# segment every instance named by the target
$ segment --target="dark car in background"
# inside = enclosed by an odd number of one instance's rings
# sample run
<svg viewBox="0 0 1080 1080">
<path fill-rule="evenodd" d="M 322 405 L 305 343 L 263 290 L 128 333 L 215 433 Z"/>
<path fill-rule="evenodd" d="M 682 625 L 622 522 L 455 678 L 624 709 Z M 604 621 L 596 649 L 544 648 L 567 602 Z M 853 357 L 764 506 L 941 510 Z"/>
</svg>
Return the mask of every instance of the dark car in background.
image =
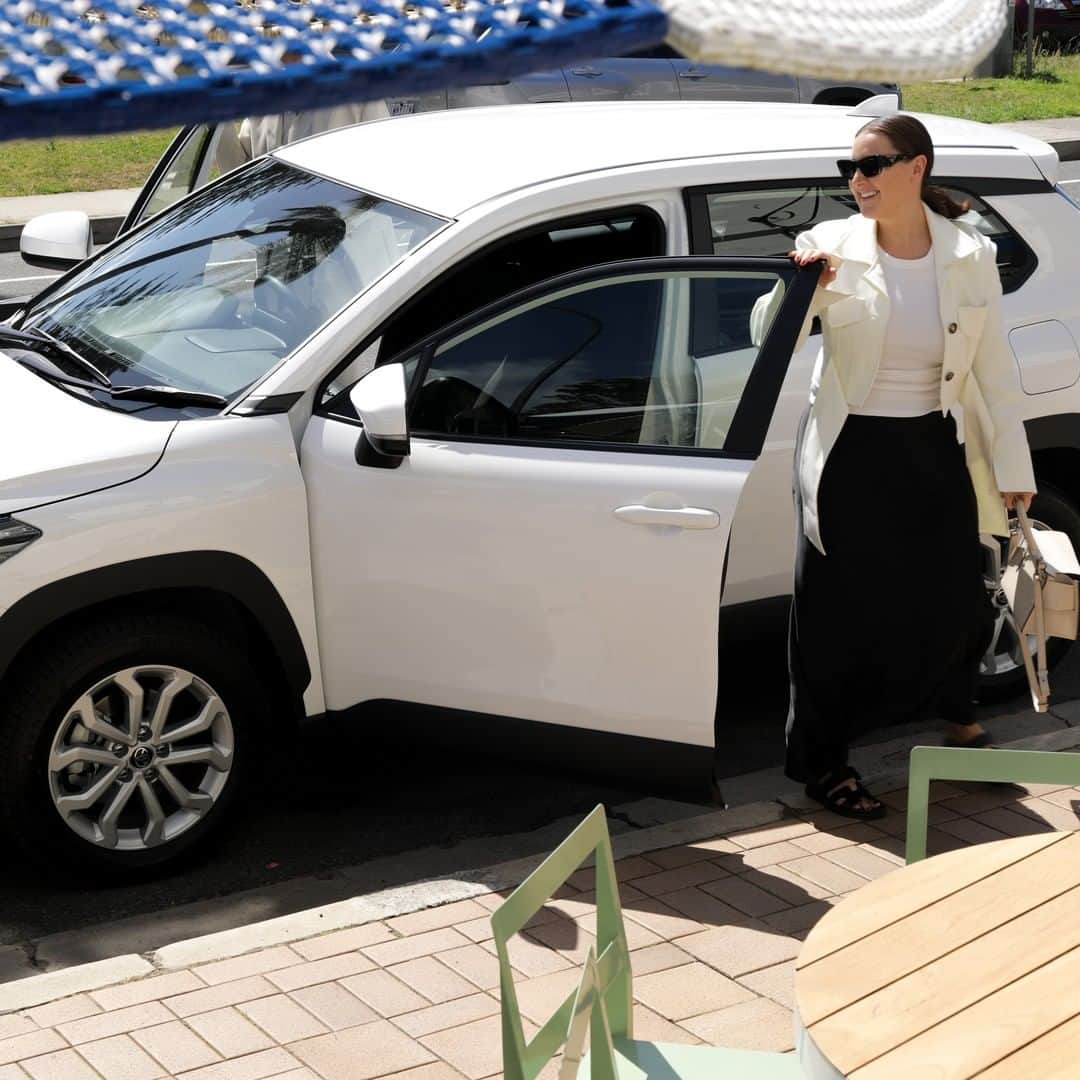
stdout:
<svg viewBox="0 0 1080 1080">
<path fill-rule="evenodd" d="M 1049 47 L 1072 51 L 1080 49 L 1080 2 L 1076 0 L 1034 0 L 1034 40 Z M 1014 30 L 1016 39 L 1022 42 L 1028 32 L 1029 0 L 1015 0 Z"/>
</svg>

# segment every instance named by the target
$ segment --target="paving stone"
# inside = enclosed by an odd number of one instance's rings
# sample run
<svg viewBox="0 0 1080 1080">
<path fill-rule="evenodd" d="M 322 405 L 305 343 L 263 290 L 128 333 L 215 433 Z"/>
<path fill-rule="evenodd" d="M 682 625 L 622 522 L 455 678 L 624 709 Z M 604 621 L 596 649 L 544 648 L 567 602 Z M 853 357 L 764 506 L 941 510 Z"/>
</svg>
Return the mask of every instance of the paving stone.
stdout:
<svg viewBox="0 0 1080 1080">
<path fill-rule="evenodd" d="M 404 982 L 433 1003 L 439 1003 L 474 993 L 476 988 L 466 979 L 443 964 L 436 957 L 421 957 L 387 969 L 389 973 Z"/>
<path fill-rule="evenodd" d="M 657 850 L 649 853 L 649 859 L 664 869 L 672 869 L 707 859 L 713 854 L 707 849 L 694 845 L 682 845 L 675 847 Z"/>
<path fill-rule="evenodd" d="M 655 971 L 659 971 L 689 963 L 693 958 L 676 945 L 669 942 L 660 943 L 634 952 L 632 960 L 632 969 L 635 977 L 645 975 Z"/>
<path fill-rule="evenodd" d="M 638 1002 L 633 1005 L 633 1028 L 634 1038 L 646 1041 L 694 1045 L 700 1043 L 699 1039 L 684 1027 L 668 1020 Z"/>
<path fill-rule="evenodd" d="M 788 841 L 813 831 L 813 825 L 803 820 L 782 822 L 759 829 L 731 835 L 730 838 L 738 847 L 746 849 L 766 846 L 783 841 Z"/>
<path fill-rule="evenodd" d="M 0 1066 L 0 1080 L 27 1080 L 28 1074 L 16 1064 L 11 1064 Z"/>
<path fill-rule="evenodd" d="M 67 1043 L 55 1030 L 42 1030 L 0 1040 L 0 1066 L 65 1048 Z"/>
<path fill-rule="evenodd" d="M 87 994 L 78 994 L 67 998 L 26 1010 L 24 1014 L 42 1028 L 52 1027 L 62 1023 L 80 1019 L 103 1011 Z"/>
<path fill-rule="evenodd" d="M 955 813 L 965 816 L 972 816 L 997 807 L 1007 805 L 1018 800 L 1018 792 L 1009 786 L 994 784 L 983 784 L 978 790 L 947 800 L 944 806 Z"/>
<path fill-rule="evenodd" d="M 466 978 L 480 989 L 487 990 L 499 985 L 499 972 L 497 958 L 480 945 L 470 944 L 440 954 L 439 960 Z"/>
<path fill-rule="evenodd" d="M 436 1056 L 386 1020 L 378 1020 L 361 1026 L 289 1044 L 288 1050 L 325 1080 L 368 1080 L 434 1061 Z"/>
<path fill-rule="evenodd" d="M 1004 839 L 1006 835 L 972 818 L 964 817 L 959 817 L 952 821 L 941 823 L 939 827 L 941 831 L 958 838 L 970 844 L 975 844 Z"/>
<path fill-rule="evenodd" d="M 107 1080 L 156 1080 L 167 1075 L 166 1071 L 128 1035 L 120 1035 L 79 1046 L 79 1053 Z"/>
<path fill-rule="evenodd" d="M 564 960 L 576 967 L 584 964 L 590 948 L 595 948 L 595 936 L 573 923 L 560 922 L 547 924 L 533 929 L 523 936 L 554 952 Z M 628 942 L 631 934 L 639 927 L 634 924 L 624 920 Z M 491 948 L 490 943 L 484 947 Z"/>
<path fill-rule="evenodd" d="M 240 1012 L 270 1036 L 275 1042 L 282 1044 L 326 1033 L 329 1029 L 312 1014 L 285 994 L 260 999 L 237 1006 Z"/>
<path fill-rule="evenodd" d="M 1053 791 L 1039 792 L 1040 797 L 1050 802 L 1074 813 L 1080 815 L 1080 788 L 1072 787 L 1065 787 Z"/>
<path fill-rule="evenodd" d="M 399 1072 L 393 1075 L 393 1080 L 463 1080 L 462 1075 L 444 1062 L 435 1062 L 430 1064 Z M 284 1076 L 281 1080 L 288 1080 Z M 539 1076 L 536 1080 L 542 1080 Z"/>
<path fill-rule="evenodd" d="M 799 942 L 761 924 L 757 926 L 733 925 L 710 929 L 694 935 L 679 939 L 679 946 L 696 958 L 732 978 L 795 958 L 799 950 Z"/>
<path fill-rule="evenodd" d="M 268 972 L 265 977 L 282 991 L 291 991 L 306 986 L 327 982 L 371 970 L 374 965 L 370 959 L 361 952 L 352 952 L 331 956 L 315 961 L 306 962 L 276 971 Z"/>
<path fill-rule="evenodd" d="M 527 977 L 534 977 L 570 967 L 571 964 L 549 948 L 526 938 L 519 934 L 511 938 L 507 943 L 507 951 L 511 965 L 516 971 Z M 479 947 L 494 955 L 495 949 L 493 941 Z"/>
<path fill-rule="evenodd" d="M 691 863 L 634 879 L 634 887 L 647 895 L 656 896 L 708 882 L 717 880 L 728 873 L 708 860 Z"/>
<path fill-rule="evenodd" d="M 1074 831 L 1080 828 L 1080 820 L 1073 809 L 1064 807 L 1040 797 L 1035 796 L 1024 799 L 1014 807 L 1015 812 L 1031 816 L 1036 820 L 1046 823 L 1056 829 L 1064 831 Z"/>
<path fill-rule="evenodd" d="M 72 1045 L 93 1041 L 171 1020 L 172 1016 L 160 1002 L 152 1001 L 118 1010 L 106 1012 L 79 1020 L 59 1025 L 55 1030 Z"/>
<path fill-rule="evenodd" d="M 306 960 L 313 961 L 337 954 L 354 951 L 363 947 L 389 941 L 396 940 L 395 936 L 382 922 L 375 922 L 330 933 L 293 944 L 292 949 Z"/>
<path fill-rule="evenodd" d="M 197 966 L 193 970 L 206 984 L 215 985 L 269 972 L 302 963 L 305 958 L 289 947 L 283 945 L 236 957 Z"/>
<path fill-rule="evenodd" d="M 463 900 L 387 919 L 385 924 L 394 934 L 411 935 L 442 928 L 485 916 L 490 917 L 486 909 L 472 899 Z"/>
<path fill-rule="evenodd" d="M 381 1016 L 389 1017 L 427 1007 L 431 1003 L 423 996 L 388 972 L 380 969 L 349 977 L 340 981 L 340 985 L 352 993 Z"/>
<path fill-rule="evenodd" d="M 794 1049 L 794 1029 L 792 1012 L 768 998 L 756 998 L 750 1001 L 685 1021 L 684 1026 L 708 1044 L 724 1046 L 733 1049 L 741 1049 L 783 1052 Z"/>
<path fill-rule="evenodd" d="M 530 979 L 515 981 L 515 989 L 521 1014 L 539 1026 L 543 1025 L 562 1004 L 568 994 L 574 991 L 580 983 L 581 973 L 580 969 L 569 969 Z"/>
<path fill-rule="evenodd" d="M 653 874 L 662 869 L 660 865 L 643 856 L 633 856 L 615 862 L 615 867 L 618 880 L 620 884 L 633 880 L 637 877 Z M 577 871 L 568 878 L 567 884 L 578 890 L 592 890 L 595 886 L 595 874 L 592 867 L 586 867 Z"/>
<path fill-rule="evenodd" d="M 807 853 L 804 849 L 796 845 L 793 839 L 746 850 L 740 857 L 742 865 L 737 872 L 742 873 L 748 868 L 761 868 L 804 857 Z M 807 836 L 816 834 L 808 833 Z"/>
<path fill-rule="evenodd" d="M 17 1014 L 9 1014 L 0 1017 L 0 1040 L 11 1038 L 21 1035 L 31 1034 L 41 1029 L 29 1016 Z"/>
<path fill-rule="evenodd" d="M 784 864 L 783 868 L 834 893 L 844 893 L 858 888 L 865 884 L 865 878 L 841 867 L 823 856 L 808 855 Z"/>
<path fill-rule="evenodd" d="M 476 943 L 491 940 L 493 936 L 493 932 L 490 921 L 490 916 L 485 915 L 485 917 L 462 923 L 455 924 L 455 929 Z"/>
<path fill-rule="evenodd" d="M 740 877 L 730 877 L 722 880 L 702 885 L 702 890 L 730 905 L 747 916 L 760 917 L 786 909 L 790 905 L 773 894 Z"/>
<path fill-rule="evenodd" d="M 278 1047 L 205 1067 L 181 1074 L 176 1080 L 262 1080 L 269 1077 L 278 1077 L 282 1073 L 299 1066 L 299 1062 L 285 1049 Z"/>
<path fill-rule="evenodd" d="M 202 1067 L 220 1060 L 220 1055 L 181 1022 L 174 1020 L 165 1024 L 140 1030 L 132 1033 L 132 1038 L 165 1067 L 173 1075 Z"/>
<path fill-rule="evenodd" d="M 765 917 L 763 921 L 771 928 L 782 934 L 793 935 L 798 932 L 811 929 L 831 908 L 837 898 L 826 898 L 788 909 Z"/>
<path fill-rule="evenodd" d="M 822 857 L 854 873 L 867 880 L 873 880 L 897 869 L 897 863 L 891 859 L 887 859 L 863 846 L 859 845 L 852 847 L 835 850 L 824 855 Z"/>
<path fill-rule="evenodd" d="M 795 999 L 794 986 L 795 966 L 794 961 L 789 961 L 739 977 L 738 982 L 759 996 L 763 996 L 775 1001 L 783 1007 L 791 1010 L 795 1010 Z"/>
<path fill-rule="evenodd" d="M 233 1006 L 192 1016 L 187 1022 L 194 1031 L 225 1058 L 238 1057 L 271 1048 L 275 1041 L 257 1027 Z"/>
<path fill-rule="evenodd" d="M 1026 814 L 1018 812 L 1003 806 L 982 812 L 974 816 L 974 820 L 982 824 L 987 825 L 1011 837 L 1030 835 L 1052 831 L 1053 827 L 1044 820 L 1038 820 Z"/>
<path fill-rule="evenodd" d="M 337 983 L 331 982 L 303 988 L 291 992 L 289 996 L 318 1019 L 330 1030 L 338 1030 L 359 1025 L 376 1019 L 377 1014 L 353 994 Z"/>
<path fill-rule="evenodd" d="M 672 968 L 634 979 L 634 996 L 646 1006 L 670 1021 L 677 1022 L 690 1017 L 717 1010 L 752 998 L 753 994 L 744 987 L 702 963 L 692 963 L 684 967 Z"/>
<path fill-rule="evenodd" d="M 667 894 L 663 897 L 664 902 L 686 917 L 707 927 L 745 921 L 747 917 L 741 912 L 699 888 L 695 887 Z"/>
<path fill-rule="evenodd" d="M 159 1000 L 179 994 L 205 988 L 206 983 L 189 971 L 176 971 L 90 992 L 89 997 L 105 1011 L 120 1009 L 149 1001 Z"/>
<path fill-rule="evenodd" d="M 628 906 L 624 904 L 623 908 L 624 922 L 633 922 L 641 925 L 663 938 L 668 939 L 695 932 L 701 928 L 699 922 L 682 914 L 660 898 L 644 898 Z M 653 945 L 645 948 L 654 948 L 659 946 Z M 638 961 L 635 957 L 635 970 Z"/>
<path fill-rule="evenodd" d="M 421 1039 L 421 1043 L 471 1080 L 481 1080 L 501 1070 L 501 1016 L 494 1015 L 478 1021 L 431 1034 Z M 536 1029 L 526 1021 L 525 1039 L 531 1038 Z"/>
<path fill-rule="evenodd" d="M 418 1037 L 473 1022 L 498 1013 L 500 1008 L 497 1000 L 488 994 L 476 993 L 469 996 L 394 1017 L 394 1023 L 413 1037 Z"/>
<path fill-rule="evenodd" d="M 163 1000 L 165 1005 L 173 1013 L 182 1019 L 195 1014 L 212 1010 L 277 993 L 279 989 L 263 976 L 255 976 Z"/>
<path fill-rule="evenodd" d="M 799 906 L 816 899 L 822 899 L 834 894 L 831 890 L 792 871 L 788 865 L 783 864 L 750 871 L 742 875 L 744 879 L 777 896 L 792 906 Z M 808 856 L 815 859 L 820 856 Z"/>
<path fill-rule="evenodd" d="M 363 952 L 378 965 L 384 967 L 426 955 L 433 955 L 469 944 L 469 939 L 452 928 L 448 927 L 364 948 Z"/>
<path fill-rule="evenodd" d="M 101 1080 L 99 1074 L 81 1057 L 74 1050 L 65 1049 L 56 1052 L 32 1058 L 21 1063 L 23 1069 L 35 1080 Z"/>
</svg>

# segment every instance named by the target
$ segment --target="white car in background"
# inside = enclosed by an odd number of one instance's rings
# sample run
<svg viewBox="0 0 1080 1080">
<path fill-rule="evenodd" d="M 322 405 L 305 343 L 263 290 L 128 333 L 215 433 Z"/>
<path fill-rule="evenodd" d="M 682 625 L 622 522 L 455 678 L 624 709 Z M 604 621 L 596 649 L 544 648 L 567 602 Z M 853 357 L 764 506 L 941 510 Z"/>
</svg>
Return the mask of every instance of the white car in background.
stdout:
<svg viewBox="0 0 1080 1080">
<path fill-rule="evenodd" d="M 328 713 L 385 725 L 400 702 L 455 739 L 495 731 L 538 753 L 560 753 L 569 739 L 578 762 L 615 750 L 657 776 L 691 767 L 708 780 L 719 692 L 718 633 L 755 606 L 782 605 L 790 586 L 794 526 L 790 492 L 792 446 L 818 341 L 791 354 L 818 273 L 783 258 L 798 231 L 855 209 L 834 165 L 879 102 L 856 108 L 648 102 L 442 111 L 322 133 L 243 166 L 141 225 L 40 294 L 0 343 L 0 701 L 6 745 L 0 760 L 0 819 L 37 855 L 66 867 L 135 868 L 167 861 L 198 842 L 221 821 L 243 780 L 259 786 L 252 762 L 267 744 L 289 744 L 292 721 Z M 937 179 L 972 200 L 971 220 L 997 242 L 1009 339 L 1018 360 L 1039 487 L 1035 515 L 1080 537 L 1080 300 L 1074 285 L 1080 211 L 1056 186 L 1058 158 L 1048 145 L 1002 129 L 925 115 L 937 149 Z M 787 300 L 760 349 L 749 341 L 749 310 L 781 280 Z M 1017 673 L 1004 634 L 993 662 L 1002 680 Z M 716 753 L 728 754 L 721 714 Z"/>
</svg>

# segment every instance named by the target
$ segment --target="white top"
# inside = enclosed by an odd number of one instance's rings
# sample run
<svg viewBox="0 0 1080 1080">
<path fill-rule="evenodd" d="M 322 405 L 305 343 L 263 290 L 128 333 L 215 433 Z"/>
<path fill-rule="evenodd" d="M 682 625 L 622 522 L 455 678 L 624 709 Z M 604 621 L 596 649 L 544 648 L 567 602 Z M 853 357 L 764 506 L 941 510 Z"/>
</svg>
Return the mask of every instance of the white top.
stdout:
<svg viewBox="0 0 1080 1080">
<path fill-rule="evenodd" d="M 919 259 L 900 259 L 878 250 L 890 301 L 890 312 L 881 362 L 873 385 L 863 404 L 850 410 L 853 414 L 892 417 L 911 417 L 920 416 L 941 408 L 940 386 L 944 348 L 944 334 L 941 322 L 937 284 L 932 250 Z"/>
</svg>

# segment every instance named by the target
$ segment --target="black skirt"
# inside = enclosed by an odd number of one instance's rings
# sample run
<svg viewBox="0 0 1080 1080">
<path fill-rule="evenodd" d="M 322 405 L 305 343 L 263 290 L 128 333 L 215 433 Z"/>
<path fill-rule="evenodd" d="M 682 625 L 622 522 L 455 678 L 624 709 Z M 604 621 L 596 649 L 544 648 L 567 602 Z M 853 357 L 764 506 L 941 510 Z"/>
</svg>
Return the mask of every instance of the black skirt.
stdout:
<svg viewBox="0 0 1080 1080">
<path fill-rule="evenodd" d="M 972 723 L 979 660 L 991 641 L 994 616 L 983 581 L 983 560 L 975 496 L 953 418 L 936 412 L 913 418 L 849 416 L 826 462 L 817 494 L 824 556 L 803 535 L 797 482 L 795 486 L 799 520 L 793 602 L 789 634 L 790 707 L 787 728 L 786 774 L 806 783 L 846 764 L 851 740 L 875 727 L 935 714 L 950 723 Z"/>
</svg>

